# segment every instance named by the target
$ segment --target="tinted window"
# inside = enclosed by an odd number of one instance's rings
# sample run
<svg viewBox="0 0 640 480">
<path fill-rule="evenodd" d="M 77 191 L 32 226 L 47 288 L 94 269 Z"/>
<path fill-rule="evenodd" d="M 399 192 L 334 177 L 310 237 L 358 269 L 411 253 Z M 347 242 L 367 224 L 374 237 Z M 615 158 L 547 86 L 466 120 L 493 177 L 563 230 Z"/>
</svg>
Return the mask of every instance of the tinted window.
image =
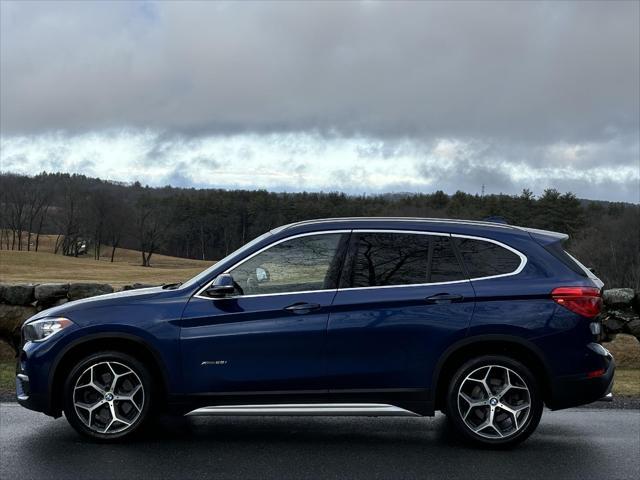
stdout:
<svg viewBox="0 0 640 480">
<path fill-rule="evenodd" d="M 342 234 L 325 234 L 299 237 L 280 243 L 262 252 L 246 261 L 229 272 L 242 290 L 240 293 L 247 295 L 254 294 L 277 293 L 318 290 L 335 287 L 334 275 L 336 268 L 334 260 L 338 251 Z"/>
<path fill-rule="evenodd" d="M 345 270 L 342 287 L 364 287 L 421 284 L 465 279 L 448 237 L 433 236 L 421 234 L 387 233 L 360 233 L 355 235 L 352 247 L 352 265 Z M 428 268 L 431 262 L 432 268 Z"/>
<path fill-rule="evenodd" d="M 493 243 L 479 240 L 460 238 L 456 238 L 455 240 L 469 274 L 470 278 L 476 278 L 511 273 L 517 269 L 521 262 L 520 257 L 514 253 Z"/>
<path fill-rule="evenodd" d="M 427 235 L 410 234 L 381 233 L 362 233 L 358 235 L 352 275 L 352 287 L 358 287 L 398 285 L 426 283 L 429 240 Z"/>
<path fill-rule="evenodd" d="M 465 279 L 465 276 L 455 254 L 449 237 L 432 237 L 433 251 L 429 278 L 428 279 L 429 282 L 440 282 L 455 281 Z"/>
<path fill-rule="evenodd" d="M 588 277 L 588 275 L 584 269 L 575 261 L 576 259 L 563 249 L 561 242 L 556 242 L 544 246 L 544 248 L 565 264 L 567 266 L 576 273 L 584 277 Z"/>
</svg>

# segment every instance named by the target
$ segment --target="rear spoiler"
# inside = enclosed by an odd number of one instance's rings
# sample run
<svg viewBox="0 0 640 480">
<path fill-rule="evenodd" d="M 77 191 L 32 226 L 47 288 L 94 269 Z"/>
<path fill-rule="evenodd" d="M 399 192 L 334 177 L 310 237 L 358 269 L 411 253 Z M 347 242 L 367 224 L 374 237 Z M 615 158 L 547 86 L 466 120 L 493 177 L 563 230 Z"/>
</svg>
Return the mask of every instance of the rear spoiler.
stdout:
<svg viewBox="0 0 640 480">
<path fill-rule="evenodd" d="M 554 243 L 562 243 L 569 239 L 569 235 L 563 233 L 539 229 L 520 227 L 523 230 L 529 233 L 532 238 L 538 243 L 543 246 L 545 246 Z"/>
</svg>

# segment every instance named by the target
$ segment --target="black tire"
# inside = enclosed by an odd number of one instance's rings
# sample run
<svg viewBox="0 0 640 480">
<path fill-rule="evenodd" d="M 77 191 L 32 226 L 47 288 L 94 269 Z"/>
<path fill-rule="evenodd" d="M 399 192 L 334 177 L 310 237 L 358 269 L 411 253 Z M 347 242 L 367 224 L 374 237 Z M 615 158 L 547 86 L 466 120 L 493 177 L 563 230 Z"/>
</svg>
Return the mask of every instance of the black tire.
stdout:
<svg viewBox="0 0 640 480">
<path fill-rule="evenodd" d="M 450 382 L 446 399 L 447 418 L 457 433 L 467 440 L 477 445 L 499 448 L 512 447 L 528 438 L 538 426 L 543 408 L 543 401 L 540 388 L 534 375 L 524 364 L 509 357 L 498 355 L 486 355 L 469 360 L 457 370 Z M 514 387 L 506 388 L 507 383 L 498 383 L 511 376 Z M 481 379 L 485 374 L 489 376 L 484 384 Z M 473 401 L 473 405 L 465 397 Z M 491 393 L 487 393 L 487 386 Z"/>
<path fill-rule="evenodd" d="M 154 394 L 154 386 L 148 369 L 142 362 L 130 355 L 115 351 L 102 351 L 83 358 L 69 373 L 64 384 L 64 414 L 71 426 L 82 435 L 103 442 L 120 440 L 137 432 L 149 420 Z M 98 405 L 92 412 L 78 405 L 91 406 Z M 113 412 L 117 414 L 113 422 Z M 90 380 L 93 385 L 87 385 Z"/>
</svg>

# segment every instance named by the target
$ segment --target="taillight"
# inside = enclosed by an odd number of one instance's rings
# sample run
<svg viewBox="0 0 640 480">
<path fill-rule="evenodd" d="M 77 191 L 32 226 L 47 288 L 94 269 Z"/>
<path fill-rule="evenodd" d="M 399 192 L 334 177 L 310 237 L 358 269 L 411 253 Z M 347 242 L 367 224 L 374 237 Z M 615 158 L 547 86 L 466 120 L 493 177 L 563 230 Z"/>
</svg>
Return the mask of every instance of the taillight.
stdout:
<svg viewBox="0 0 640 480">
<path fill-rule="evenodd" d="M 596 370 L 587 372 L 587 378 L 596 378 L 604 375 L 605 373 L 605 369 L 600 369 Z"/>
<path fill-rule="evenodd" d="M 587 287 L 557 287 L 550 293 L 554 301 L 573 312 L 586 317 L 591 318 L 595 317 L 600 313 L 602 305 L 602 300 L 599 288 Z"/>
</svg>

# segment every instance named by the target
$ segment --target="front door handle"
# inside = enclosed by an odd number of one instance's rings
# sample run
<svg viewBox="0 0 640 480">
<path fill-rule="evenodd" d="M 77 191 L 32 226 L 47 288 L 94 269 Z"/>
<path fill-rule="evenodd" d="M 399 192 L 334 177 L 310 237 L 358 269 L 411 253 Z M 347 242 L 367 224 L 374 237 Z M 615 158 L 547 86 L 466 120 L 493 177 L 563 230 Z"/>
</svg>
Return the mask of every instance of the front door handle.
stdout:
<svg viewBox="0 0 640 480">
<path fill-rule="evenodd" d="M 314 303 L 298 302 L 300 303 L 295 303 L 284 308 L 284 309 L 293 313 L 300 314 L 304 314 L 313 311 L 321 309 L 321 305 Z"/>
<path fill-rule="evenodd" d="M 440 293 L 442 294 L 436 294 L 425 298 L 425 301 L 429 304 L 445 304 L 462 301 L 464 297 L 462 295 L 456 294 Z"/>
</svg>

